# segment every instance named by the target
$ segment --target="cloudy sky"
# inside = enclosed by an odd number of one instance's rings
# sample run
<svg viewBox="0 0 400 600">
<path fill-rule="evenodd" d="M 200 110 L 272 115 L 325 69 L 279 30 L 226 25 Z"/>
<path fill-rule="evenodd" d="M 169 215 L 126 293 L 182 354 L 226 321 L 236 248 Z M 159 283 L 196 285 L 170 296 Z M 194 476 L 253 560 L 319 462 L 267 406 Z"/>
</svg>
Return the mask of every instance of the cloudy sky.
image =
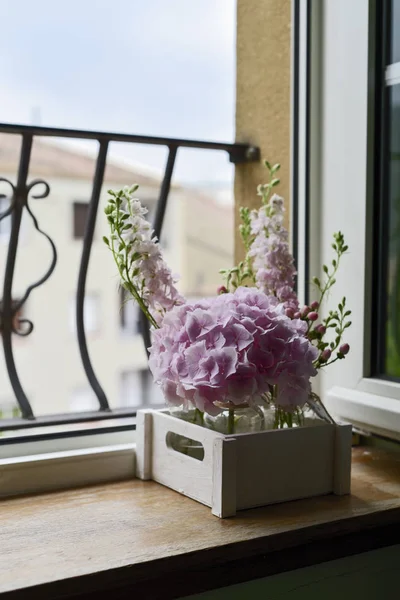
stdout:
<svg viewBox="0 0 400 600">
<path fill-rule="evenodd" d="M 0 20 L 3 29 L 0 38 L 0 121 L 42 125 L 226 141 L 234 141 L 235 27 L 236 0 L 1 0 L 0 5 Z M 177 178 L 189 182 L 229 182 L 233 173 L 227 157 L 211 153 L 183 151 L 178 159 Z M 165 159 L 164 150 L 137 146 L 130 150 L 120 146 L 112 151 L 159 169 Z"/>
</svg>

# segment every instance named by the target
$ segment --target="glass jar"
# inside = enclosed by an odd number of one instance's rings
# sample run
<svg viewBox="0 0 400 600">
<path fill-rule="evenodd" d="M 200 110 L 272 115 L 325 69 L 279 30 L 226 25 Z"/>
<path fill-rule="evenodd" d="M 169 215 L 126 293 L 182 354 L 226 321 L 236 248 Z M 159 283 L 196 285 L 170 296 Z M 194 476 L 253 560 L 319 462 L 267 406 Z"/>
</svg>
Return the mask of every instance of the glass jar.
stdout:
<svg viewBox="0 0 400 600">
<path fill-rule="evenodd" d="M 264 429 L 269 430 L 276 429 L 276 411 L 275 406 L 267 402 L 265 402 L 260 408 L 263 414 L 264 422 Z"/>
<path fill-rule="evenodd" d="M 215 416 L 207 414 L 204 415 L 204 426 L 215 431 L 225 434 L 246 433 L 264 430 L 264 417 L 263 410 L 258 406 L 250 406 L 246 403 L 236 405 L 229 403 L 215 403 L 223 410 L 219 414 Z"/>
<path fill-rule="evenodd" d="M 186 409 L 181 406 L 176 407 L 169 407 L 169 413 L 170 415 L 185 421 L 198 425 L 203 426 L 204 415 L 199 409 L 189 408 L 191 409 Z"/>
</svg>

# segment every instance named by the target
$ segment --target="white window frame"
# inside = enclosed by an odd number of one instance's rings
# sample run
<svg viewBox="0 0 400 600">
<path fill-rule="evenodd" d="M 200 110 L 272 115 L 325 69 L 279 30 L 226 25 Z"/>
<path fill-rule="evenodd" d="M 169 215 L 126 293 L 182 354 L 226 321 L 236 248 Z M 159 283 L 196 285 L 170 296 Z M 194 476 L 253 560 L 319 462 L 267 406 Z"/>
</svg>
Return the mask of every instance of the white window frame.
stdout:
<svg viewBox="0 0 400 600">
<path fill-rule="evenodd" d="M 345 333 L 352 350 L 345 360 L 335 363 L 319 376 L 318 391 L 330 411 L 337 417 L 351 422 L 363 430 L 400 440 L 400 384 L 369 377 L 369 366 L 371 295 L 372 217 L 372 190 L 371 179 L 373 155 L 372 122 L 375 95 L 371 72 L 371 62 L 375 54 L 374 41 L 371 37 L 374 4 L 363 0 L 312 0 L 308 3 L 300 2 L 300 57 L 304 56 L 307 37 L 312 51 L 310 60 L 300 59 L 300 91 L 308 88 L 308 92 L 299 93 L 299 215 L 303 214 L 301 204 L 306 193 L 305 172 L 308 167 L 309 185 L 310 275 L 321 275 L 323 264 L 332 261 L 331 246 L 332 234 L 341 229 L 349 246 L 349 252 L 344 256 L 335 286 L 328 301 L 334 308 L 345 294 L 352 312 L 352 327 Z M 299 223 L 300 248 L 305 246 L 304 223 Z M 299 261 L 299 279 L 304 282 L 304 267 Z M 307 5 L 311 7 L 311 15 L 307 16 Z M 394 76 L 393 69 L 386 76 Z"/>
</svg>

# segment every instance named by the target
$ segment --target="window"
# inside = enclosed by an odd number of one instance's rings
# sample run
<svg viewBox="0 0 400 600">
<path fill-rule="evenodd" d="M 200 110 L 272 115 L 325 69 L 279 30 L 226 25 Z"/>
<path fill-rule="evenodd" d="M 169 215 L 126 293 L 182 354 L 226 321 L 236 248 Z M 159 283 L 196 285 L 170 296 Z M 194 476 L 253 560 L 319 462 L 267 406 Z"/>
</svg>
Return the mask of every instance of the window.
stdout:
<svg viewBox="0 0 400 600">
<path fill-rule="evenodd" d="M 33 333 L 25 338 L 13 336 L 15 360 L 22 389 L 17 395 L 25 415 L 14 430 L 4 428 L 4 435 L 25 438 L 39 432 L 37 445 L 53 443 L 55 452 L 66 433 L 72 438 L 77 427 L 76 448 L 83 442 L 98 446 L 97 435 L 83 434 L 84 427 L 110 430 L 131 440 L 135 409 L 118 409 L 120 394 L 120 371 L 144 369 L 146 362 L 144 344 L 138 336 L 134 304 L 129 302 L 120 316 L 116 293 L 119 279 L 110 253 L 100 239 L 109 233 L 104 213 L 108 189 L 116 189 L 136 182 L 140 184 L 138 196 L 149 208 L 149 219 L 153 219 L 160 192 L 168 188 L 165 168 L 173 176 L 161 237 L 163 249 L 168 246 L 167 260 L 172 271 L 181 274 L 180 291 L 191 288 L 190 274 L 201 264 L 209 279 L 225 261 L 211 253 L 205 257 L 212 267 L 204 266 L 204 254 L 200 248 L 193 258 L 183 232 L 200 231 L 204 240 L 233 235 L 214 195 L 223 187 L 231 196 L 234 167 L 224 147 L 214 140 L 233 140 L 234 81 L 235 3 L 222 7 L 211 0 L 194 0 L 190 11 L 178 12 L 184 23 L 172 37 L 167 26 L 156 51 L 146 35 L 130 37 L 131 52 L 143 57 L 143 79 L 150 84 L 160 78 L 177 83 L 170 88 L 177 92 L 171 100 L 174 110 L 159 102 L 149 87 L 147 95 L 135 94 L 135 84 L 124 97 L 125 108 L 112 113 L 100 92 L 102 79 L 122 79 L 111 65 L 108 73 L 95 74 L 99 52 L 104 46 L 100 27 L 93 28 L 93 45 L 79 49 L 80 60 L 86 63 L 78 84 L 86 84 L 91 75 L 97 85 L 88 84 L 89 97 L 74 111 L 67 92 L 75 85 L 62 78 L 61 86 L 54 85 L 54 67 L 70 54 L 71 32 L 86 31 L 90 11 L 72 17 L 68 28 L 60 27 L 58 15 L 50 16 L 50 28 L 57 32 L 57 60 L 41 52 L 39 86 L 42 99 L 22 92 L 26 75 L 23 68 L 14 70 L 6 88 L 14 91 L 4 121 L 8 123 L 22 123 L 32 106 L 46 103 L 46 98 L 53 98 L 55 110 L 53 125 L 62 129 L 50 129 L 41 136 L 38 122 L 33 136 L 31 159 L 25 152 L 21 161 L 21 147 L 28 148 L 32 130 L 23 126 L 0 126 L 0 174 L 15 182 L 21 165 L 20 181 L 26 169 L 29 173 L 27 184 L 41 178 L 51 187 L 48 195 L 46 186 L 35 187 L 29 197 L 29 207 L 44 235 L 35 230 L 35 222 L 24 207 L 29 236 L 22 250 L 18 247 L 13 292 L 21 297 L 30 285 L 39 283 L 31 292 L 28 318 L 32 317 Z M 163 405 L 163 399 L 146 371 L 132 387 L 139 385 L 146 405 Z M 84 321 L 88 341 L 76 340 L 76 289 L 79 278 L 81 292 L 85 279 Z M 97 190 L 99 194 L 95 235 L 98 241 L 91 249 L 89 261 L 82 238 L 89 229 L 90 198 L 97 199 Z M 174 152 L 167 152 L 171 139 L 212 139 L 206 152 L 202 141 L 198 148 L 180 147 L 172 173 Z M 21 13 L 18 25 L 19 35 L 37 37 L 41 21 Z M 10 31 L 8 43 L 0 35 L 0 45 L 6 46 L 11 60 L 19 57 L 18 35 Z M 154 21 L 154 10 L 146 5 L 137 24 L 144 33 Z M 158 2 L 162 15 L 158 15 L 161 24 L 171 21 L 172 29 L 178 15 Z M 8 395 L 9 370 L 5 360 L 0 373 L 0 390 Z M 43 279 L 52 263 L 52 241 L 56 247 L 58 259 L 55 270 L 48 279 Z M 90 380 L 99 397 L 95 405 L 88 392 L 80 389 Z M 75 406 L 80 412 L 93 407 L 97 413 L 84 422 L 85 417 L 73 414 Z M 244 146 L 232 148 L 231 159 L 244 160 Z M 168 73 L 160 62 L 166 43 L 169 48 Z M 0 243 L 1 263 L 6 266 L 7 247 Z M 137 144 L 138 138 L 127 133 L 151 136 L 146 143 Z M 36 420 L 28 420 L 31 411 L 23 404 L 24 391 Z M 196 118 L 182 119 L 177 117 L 188 108 Z M 203 187 L 209 202 L 206 211 L 200 191 Z M 2 184 L 0 192 L 11 196 L 10 186 Z M 121 24 L 127 21 L 126 10 L 117 15 Z M 216 82 L 212 92 L 206 84 L 210 77 Z M 160 135 L 168 136 L 166 143 L 161 145 Z M 121 329 L 131 332 L 121 340 Z M 139 400 L 129 399 L 122 402 L 137 404 Z M 132 112 L 132 98 L 137 104 Z M 210 22 L 218 25 L 210 30 Z"/>
<path fill-rule="evenodd" d="M 133 370 L 122 372 L 120 378 L 120 407 L 151 407 L 166 404 L 160 389 L 153 381 L 152 376 L 148 369 L 142 369 L 140 370 Z"/>
<path fill-rule="evenodd" d="M 199 270 L 196 274 L 195 285 L 195 289 L 197 294 L 201 294 L 202 293 L 205 280 L 204 272 L 200 271 Z"/>
<path fill-rule="evenodd" d="M 86 223 L 88 215 L 89 203 L 85 202 L 73 202 L 73 235 L 74 239 L 83 239 L 84 236 Z"/>
<path fill-rule="evenodd" d="M 380 91 L 377 101 L 381 116 L 377 123 L 377 144 L 380 148 L 376 155 L 381 157 L 377 173 L 376 216 L 375 246 L 379 249 L 375 263 L 375 303 L 377 308 L 373 324 L 376 335 L 375 351 L 371 352 L 372 361 L 371 370 L 377 376 L 400 382 L 400 0 L 392 0 L 388 11 L 383 15 L 382 32 L 382 71 L 385 75 L 383 81 L 378 83 Z"/>
<path fill-rule="evenodd" d="M 316 259 L 321 267 L 332 260 L 330 243 L 333 232 L 342 230 L 350 250 L 345 256 L 328 302 L 335 307 L 346 294 L 347 304 L 353 311 L 351 327 L 345 336 L 352 350 L 347 358 L 321 372 L 318 391 L 330 411 L 337 417 L 354 423 L 358 428 L 390 438 L 400 439 L 400 380 L 397 374 L 399 363 L 396 353 L 398 276 L 400 187 L 398 153 L 400 149 L 399 90 L 398 69 L 400 0 L 393 0 L 386 3 L 337 0 L 324 3 L 324 10 L 320 9 L 319 3 L 312 3 L 313 18 L 300 20 L 309 37 L 310 59 L 300 68 L 299 77 L 308 82 L 299 95 L 299 135 L 302 151 L 299 161 L 300 184 L 307 188 L 303 180 L 308 181 L 308 220 L 309 238 L 299 231 L 300 248 L 309 248 L 310 275 L 314 275 Z M 387 36 L 383 33 L 382 26 L 392 34 L 386 49 Z M 383 15 L 383 5 L 392 7 Z M 377 216 L 379 216 L 380 230 L 376 231 Z M 312 29 L 307 33 L 307 22 Z"/>
<path fill-rule="evenodd" d="M 8 216 L 0 221 L 0 241 L 3 241 L 4 243 L 8 243 L 9 238 L 11 230 L 11 216 Z M 9 208 L 10 202 L 9 198 L 4 195 L 0 195 L 0 216 L 6 212 Z"/>
<path fill-rule="evenodd" d="M 98 294 L 92 293 L 94 294 L 89 293 L 85 295 L 84 304 L 84 324 L 86 333 L 91 333 L 99 331 L 100 327 L 100 299 Z M 76 332 L 76 297 L 75 295 L 70 298 L 69 311 L 69 323 L 70 331 L 74 333 Z"/>
<path fill-rule="evenodd" d="M 125 288 L 121 286 L 119 290 L 120 306 L 120 325 L 122 333 L 129 335 L 134 335 L 140 333 L 139 313 L 139 309 L 135 302 Z"/>
<path fill-rule="evenodd" d="M 123 372 L 120 377 L 120 406 L 125 407 L 129 406 L 138 407 L 145 403 L 143 396 L 143 382 L 144 378 L 143 375 L 146 371 L 138 370 L 129 371 Z"/>
</svg>

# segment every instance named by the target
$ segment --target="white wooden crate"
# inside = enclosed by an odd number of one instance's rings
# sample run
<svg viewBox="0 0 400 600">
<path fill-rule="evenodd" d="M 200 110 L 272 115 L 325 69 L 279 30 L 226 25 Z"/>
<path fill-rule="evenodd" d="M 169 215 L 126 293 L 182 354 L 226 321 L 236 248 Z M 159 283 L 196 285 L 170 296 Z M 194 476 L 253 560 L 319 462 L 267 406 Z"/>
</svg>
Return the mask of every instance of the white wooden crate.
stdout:
<svg viewBox="0 0 400 600">
<path fill-rule="evenodd" d="M 151 479 L 175 490 L 212 508 L 212 513 L 221 518 L 235 515 L 238 510 L 286 501 L 332 493 L 339 495 L 350 494 L 351 449 L 352 429 L 350 425 L 324 423 L 316 426 L 228 435 L 222 434 L 182 420 L 170 415 L 167 410 L 144 410 L 137 413 L 137 477 L 141 479 Z M 167 437 L 170 432 L 202 443 L 204 450 L 204 459 L 200 460 L 176 451 L 168 445 Z"/>
</svg>

